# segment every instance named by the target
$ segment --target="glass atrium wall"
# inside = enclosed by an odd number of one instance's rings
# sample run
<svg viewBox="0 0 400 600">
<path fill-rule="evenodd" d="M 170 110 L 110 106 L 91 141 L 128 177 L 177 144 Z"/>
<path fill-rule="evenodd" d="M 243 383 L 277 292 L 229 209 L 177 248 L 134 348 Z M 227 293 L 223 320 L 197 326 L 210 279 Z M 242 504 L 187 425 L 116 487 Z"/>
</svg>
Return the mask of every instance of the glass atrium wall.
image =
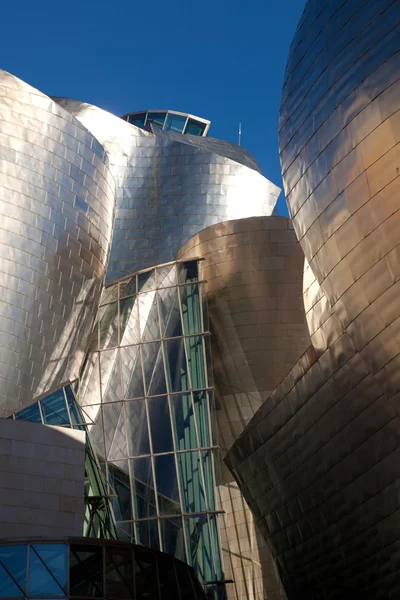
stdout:
<svg viewBox="0 0 400 600">
<path fill-rule="evenodd" d="M 92 344 L 93 350 L 88 360 L 80 392 L 80 403 L 92 422 L 90 437 L 106 472 L 119 538 L 136 542 L 169 553 L 193 566 L 201 582 L 214 582 L 222 579 L 214 497 L 216 454 L 218 450 L 212 433 L 213 405 L 213 391 L 207 368 L 211 364 L 208 327 L 204 307 L 202 285 L 198 280 L 197 261 L 172 263 L 138 273 L 105 288 Z"/>
</svg>

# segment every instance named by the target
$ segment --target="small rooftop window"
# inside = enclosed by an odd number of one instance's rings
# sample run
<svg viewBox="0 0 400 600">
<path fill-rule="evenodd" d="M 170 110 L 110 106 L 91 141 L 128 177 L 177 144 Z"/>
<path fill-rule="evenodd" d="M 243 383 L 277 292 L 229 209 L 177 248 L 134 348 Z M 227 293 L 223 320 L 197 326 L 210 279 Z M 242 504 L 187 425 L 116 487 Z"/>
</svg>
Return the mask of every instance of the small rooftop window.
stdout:
<svg viewBox="0 0 400 600">
<path fill-rule="evenodd" d="M 130 113 L 121 118 L 136 126 L 151 131 L 150 125 L 156 126 L 166 131 L 172 131 L 184 134 L 189 134 L 197 136 L 206 136 L 210 126 L 210 121 L 188 114 L 175 111 L 148 111 Z"/>
</svg>

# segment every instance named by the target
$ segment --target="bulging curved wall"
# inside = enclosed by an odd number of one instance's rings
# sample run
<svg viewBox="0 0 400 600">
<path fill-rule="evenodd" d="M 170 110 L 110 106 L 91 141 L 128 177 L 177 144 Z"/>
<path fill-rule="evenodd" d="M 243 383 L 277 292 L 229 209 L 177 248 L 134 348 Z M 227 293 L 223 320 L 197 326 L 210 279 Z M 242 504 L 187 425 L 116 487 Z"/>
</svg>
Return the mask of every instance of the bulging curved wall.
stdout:
<svg viewBox="0 0 400 600">
<path fill-rule="evenodd" d="M 311 268 L 334 312 L 373 372 L 378 374 L 389 395 L 400 390 L 400 306 L 397 300 L 400 288 L 399 246 L 400 224 L 400 166 L 399 151 L 400 129 L 400 6 L 391 0 L 342 2 L 337 0 L 327 3 L 321 0 L 308 2 L 292 43 L 282 97 L 280 132 L 280 149 L 284 184 L 293 224 Z"/>
<path fill-rule="evenodd" d="M 100 297 L 111 238 L 115 195 L 115 186 L 103 147 L 75 118 L 45 95 L 8 73 L 0 70 L 0 415 L 6 416 L 62 382 L 77 377 L 86 351 L 86 346 Z"/>
<path fill-rule="evenodd" d="M 113 240 L 106 281 L 111 282 L 138 270 L 174 260 L 176 252 L 190 237 L 206 227 L 226 220 L 272 214 L 280 189 L 262 176 L 256 162 L 247 151 L 232 144 L 212 139 L 161 131 L 155 128 L 152 133 L 144 131 L 99 108 L 76 101 L 57 98 L 58 102 L 80 120 L 103 144 L 110 158 L 111 168 L 117 183 L 117 206 Z"/>
</svg>

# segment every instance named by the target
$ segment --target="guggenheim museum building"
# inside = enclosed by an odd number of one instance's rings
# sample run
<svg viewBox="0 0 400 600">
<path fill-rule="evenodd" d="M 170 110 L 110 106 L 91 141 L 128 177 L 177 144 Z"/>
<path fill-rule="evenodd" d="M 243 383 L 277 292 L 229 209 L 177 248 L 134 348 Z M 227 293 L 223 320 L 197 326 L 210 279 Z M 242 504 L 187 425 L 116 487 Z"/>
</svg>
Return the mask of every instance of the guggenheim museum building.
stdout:
<svg viewBox="0 0 400 600">
<path fill-rule="evenodd" d="M 0 600 L 399 600 L 400 587 L 400 0 L 308 0 L 289 51 L 279 116 L 279 149 L 289 217 L 278 216 L 275 207 L 280 189 L 263 175 L 255 158 L 242 147 L 209 136 L 209 120 L 173 110 L 141 110 L 120 117 L 81 101 L 47 96 L 6 71 L 0 71 Z"/>
</svg>

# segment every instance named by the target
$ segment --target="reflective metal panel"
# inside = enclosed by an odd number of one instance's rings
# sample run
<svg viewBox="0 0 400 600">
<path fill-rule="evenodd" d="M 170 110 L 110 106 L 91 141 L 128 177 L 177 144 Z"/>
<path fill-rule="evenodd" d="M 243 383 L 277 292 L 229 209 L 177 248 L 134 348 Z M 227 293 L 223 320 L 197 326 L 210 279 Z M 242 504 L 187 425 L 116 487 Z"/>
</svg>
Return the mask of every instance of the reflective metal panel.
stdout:
<svg viewBox="0 0 400 600">
<path fill-rule="evenodd" d="M 111 167 L 117 182 L 117 207 L 112 248 L 106 281 L 112 281 L 141 269 L 173 260 L 177 251 L 192 235 L 209 226 L 226 220 L 271 214 L 280 191 L 277 187 L 262 176 L 254 158 L 242 148 L 219 140 L 161 130 L 154 126 L 151 134 L 94 106 L 66 99 L 56 99 L 60 104 L 80 120 L 103 144 L 110 158 Z"/>
<path fill-rule="evenodd" d="M 216 410 L 218 429 L 218 440 L 224 457 L 262 403 L 272 392 L 311 343 L 304 312 L 302 291 L 304 256 L 288 217 L 256 217 L 221 223 L 203 230 L 188 241 L 178 253 L 178 258 L 201 257 L 206 259 L 200 263 L 200 275 L 206 282 L 216 398 Z M 269 550 L 257 529 L 246 502 L 228 470 L 223 467 L 221 481 L 218 490 L 221 508 L 225 511 L 221 533 L 225 577 L 234 579 L 234 584 L 228 587 L 228 598 L 260 598 L 267 593 L 276 597 L 285 597 Z"/>
<path fill-rule="evenodd" d="M 0 71 L 0 410 L 0 415 L 6 416 L 15 410 L 32 402 L 33 398 L 77 376 L 83 360 L 94 316 L 97 310 L 110 243 L 115 199 L 115 186 L 103 147 L 75 118 L 45 95 L 6 72 Z"/>
</svg>

